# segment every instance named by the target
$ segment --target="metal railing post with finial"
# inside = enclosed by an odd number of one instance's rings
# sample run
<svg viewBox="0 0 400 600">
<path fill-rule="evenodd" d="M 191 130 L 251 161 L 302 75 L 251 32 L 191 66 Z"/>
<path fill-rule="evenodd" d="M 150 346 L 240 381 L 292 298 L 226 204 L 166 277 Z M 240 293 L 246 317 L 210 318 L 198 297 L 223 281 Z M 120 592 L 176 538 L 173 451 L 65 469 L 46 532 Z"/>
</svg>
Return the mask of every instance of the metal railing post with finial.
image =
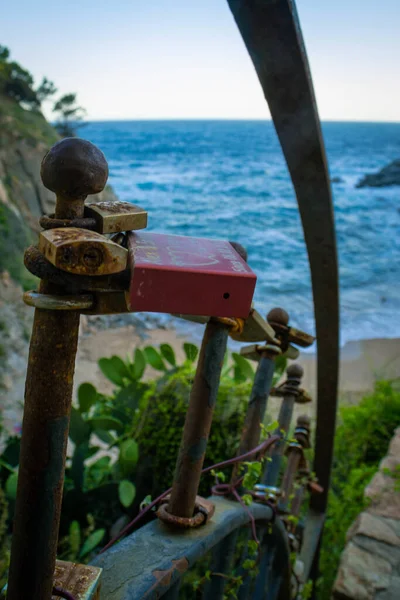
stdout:
<svg viewBox="0 0 400 600">
<path fill-rule="evenodd" d="M 298 364 L 292 364 L 286 369 L 287 378 L 283 385 L 279 388 L 275 390 L 275 394 L 283 397 L 278 418 L 278 426 L 276 432 L 287 435 L 289 431 L 295 402 L 301 393 L 299 389 L 303 372 L 303 368 Z M 280 469 L 286 441 L 283 439 L 275 445 L 270 454 L 270 461 L 266 465 L 262 480 L 262 483 L 267 486 L 275 487 L 278 481 Z"/>
<path fill-rule="evenodd" d="M 310 448 L 310 419 L 306 414 L 298 417 L 294 434 L 294 440 L 287 446 L 286 454 L 288 458 L 286 468 L 283 477 L 281 487 L 281 496 L 278 505 L 280 512 L 286 512 L 290 501 L 294 483 L 298 471 L 307 467 L 307 463 L 304 456 L 304 450 Z"/>
<path fill-rule="evenodd" d="M 261 430 L 261 425 L 264 419 L 266 410 L 268 397 L 270 393 L 275 367 L 275 360 L 282 352 L 280 342 L 277 338 L 276 343 L 269 343 L 258 351 L 257 356 L 258 363 L 247 409 L 238 452 L 238 455 L 244 454 L 259 444 Z M 287 325 L 289 318 L 287 314 L 283 309 L 275 308 L 270 311 L 267 316 L 267 320 L 269 323 L 271 315 L 279 318 L 279 315 L 285 315 L 285 321 Z M 231 482 L 237 478 L 240 467 L 240 463 L 233 468 Z M 253 355 L 248 358 L 255 358 Z"/>
<path fill-rule="evenodd" d="M 211 320 L 207 323 L 203 338 L 195 376 L 191 391 L 184 427 L 180 449 L 178 455 L 170 499 L 167 512 L 177 517 L 192 518 L 194 513 L 196 499 L 214 410 L 216 401 L 223 362 L 226 350 L 229 327 L 216 321 Z"/>
<path fill-rule="evenodd" d="M 266 345 L 257 347 L 249 347 L 250 352 L 246 357 L 251 360 L 255 360 L 258 362 L 253 384 L 247 408 L 238 451 L 239 456 L 246 453 L 259 444 L 262 423 L 265 415 L 268 397 L 271 389 L 275 366 L 275 358 L 283 353 L 280 342 L 277 338 L 274 342 L 267 340 Z M 215 547 L 212 557 L 211 572 L 226 573 L 233 567 L 234 554 L 239 531 L 234 531 L 228 538 Z M 226 584 L 226 579 L 216 576 L 211 576 L 210 582 L 204 588 L 203 598 L 221 598 Z M 283 309 L 275 308 L 266 316 L 269 323 L 271 313 L 274 321 L 282 315 L 287 315 L 285 323 L 287 324 L 289 317 Z M 231 484 L 238 480 L 241 464 L 237 462 L 232 471 Z M 239 596 L 247 597 L 249 581 L 245 580 L 239 592 Z"/>
<path fill-rule="evenodd" d="M 203 338 L 195 377 L 191 391 L 188 410 L 186 416 L 182 438 L 177 460 L 172 489 L 168 506 L 168 512 L 177 517 L 189 518 L 193 517 L 199 484 L 218 391 L 222 368 L 226 350 L 229 330 L 228 326 L 211 319 L 206 326 Z M 229 242 L 243 260 L 247 262 L 247 251 L 242 245 L 236 242 Z"/>
<path fill-rule="evenodd" d="M 181 443 L 177 460 L 172 488 L 168 506 L 168 513 L 178 518 L 191 519 L 194 514 L 197 494 L 209 435 L 218 391 L 223 362 L 226 350 L 229 327 L 211 318 L 207 324 L 204 333 L 195 376 L 191 391 L 188 409 L 185 420 Z M 248 260 L 246 251 L 240 244 L 230 243 L 244 260 Z"/>
<path fill-rule="evenodd" d="M 79 312 L 36 309 L 30 346 L 25 393 L 25 402 L 17 493 L 7 596 L 7 600 L 50 600 L 52 594 L 63 486 L 76 351 L 78 342 Z M 82 218 L 84 211 L 84 201 L 87 195 L 100 192 L 105 186 L 108 175 L 108 167 L 103 153 L 89 142 L 79 139 L 66 138 L 58 143 L 47 153 L 42 162 L 41 175 L 44 186 L 56 193 L 55 218 L 64 219 Z M 44 294 L 62 294 L 63 289 L 42 280 L 39 291 Z"/>
</svg>

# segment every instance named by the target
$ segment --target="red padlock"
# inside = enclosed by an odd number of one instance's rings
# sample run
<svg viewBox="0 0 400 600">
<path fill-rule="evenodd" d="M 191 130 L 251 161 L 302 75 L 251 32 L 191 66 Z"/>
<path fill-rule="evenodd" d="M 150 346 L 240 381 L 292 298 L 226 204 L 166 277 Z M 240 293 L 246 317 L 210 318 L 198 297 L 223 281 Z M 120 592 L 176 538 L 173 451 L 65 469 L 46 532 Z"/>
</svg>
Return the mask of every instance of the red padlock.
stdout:
<svg viewBox="0 0 400 600">
<path fill-rule="evenodd" d="M 136 231 L 130 233 L 128 237 L 131 260 L 131 274 L 130 289 L 127 295 L 127 303 L 130 311 L 139 311 L 227 317 L 248 317 L 250 310 L 257 277 L 228 241 L 213 240 Z"/>
</svg>

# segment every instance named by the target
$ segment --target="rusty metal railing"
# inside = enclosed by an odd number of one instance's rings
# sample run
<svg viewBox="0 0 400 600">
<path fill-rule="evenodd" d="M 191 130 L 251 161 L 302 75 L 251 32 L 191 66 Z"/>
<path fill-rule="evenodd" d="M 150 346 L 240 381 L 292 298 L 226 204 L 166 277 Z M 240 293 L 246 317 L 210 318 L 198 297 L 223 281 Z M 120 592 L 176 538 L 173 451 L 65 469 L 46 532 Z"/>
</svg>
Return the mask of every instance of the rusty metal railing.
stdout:
<svg viewBox="0 0 400 600">
<path fill-rule="evenodd" d="M 238 592 L 240 598 L 262 597 L 267 587 L 290 597 L 289 548 L 300 547 L 296 532 L 289 529 L 284 519 L 290 509 L 291 495 L 298 472 L 305 469 L 304 448 L 309 446 L 309 427 L 306 421 L 295 432 L 296 441 L 287 442 L 295 402 L 309 401 L 308 395 L 300 388 L 301 368 L 295 365 L 289 366 L 285 383 L 271 390 L 276 356 L 296 358 L 299 352 L 293 345 L 310 346 L 315 338 L 290 326 L 288 314 L 280 309 L 271 310 L 266 321 L 248 302 L 247 316 L 235 317 L 184 316 L 205 322 L 205 329 L 188 408 L 172 488 L 157 504 L 158 524 L 152 523 L 97 559 L 95 567 L 103 569 L 101 598 L 177 597 L 183 574 L 195 564 L 195 559 L 211 551 L 211 572 L 203 593 L 204 597 L 222 598 L 230 578 L 239 583 Z M 117 237 L 122 246 L 104 235 L 139 224 L 132 218 L 141 215 L 140 228 L 146 221 L 142 209 L 123 203 L 91 205 L 88 214 L 85 194 L 100 189 L 106 182 L 107 165 L 101 152 L 87 141 L 67 139 L 55 145 L 43 160 L 42 181 L 57 192 L 56 214 L 40 220 L 46 228 L 40 235 L 39 247 L 27 249 L 25 262 L 30 271 L 43 279 L 38 291 L 25 293 L 25 301 L 36 308 L 29 361 L 11 564 L 7 595 L 8 600 L 26 597 L 44 600 L 54 593 L 56 556 L 74 363 L 80 312 L 103 313 L 128 312 L 134 293 L 136 270 L 140 268 L 140 251 L 149 247 L 144 242 L 127 252 L 124 235 Z M 230 484 L 216 486 L 208 500 L 197 496 L 226 348 L 229 334 L 237 341 L 254 343 L 241 349 L 242 355 L 258 363 L 237 456 L 221 466 L 234 465 Z M 244 249 L 227 242 L 223 248 L 223 259 L 231 258 L 212 279 L 225 277 L 226 271 L 233 263 L 235 277 L 246 278 L 246 285 L 253 285 L 252 273 L 245 261 Z M 270 441 L 260 439 L 268 397 L 271 393 L 282 398 L 278 428 Z M 247 491 L 240 464 L 245 459 L 261 459 L 266 452 L 268 457 L 262 483 Z M 247 541 L 253 536 L 257 543 L 257 558 L 250 559 L 245 553 L 237 557 L 238 535 L 248 522 Z M 128 569 L 124 552 L 133 543 L 139 556 L 142 575 Z M 181 263 L 179 276 L 196 286 L 196 277 L 205 275 L 201 270 L 187 269 Z M 167 539 L 171 553 L 158 560 L 147 545 L 162 545 Z M 194 311 L 185 298 L 177 308 L 181 313 Z M 245 492 L 253 496 L 253 504 L 248 509 L 240 498 Z M 286 448 L 289 455 L 281 484 L 282 460 Z M 151 245 L 151 257 L 143 262 L 160 261 Z M 251 576 L 246 572 L 245 564 L 253 564 L 253 572 Z M 177 282 L 176 267 L 172 265 L 170 272 Z M 123 569 L 114 567 L 117 554 Z M 187 549 L 188 556 L 179 554 L 177 548 Z M 102 221 L 90 218 L 97 210 Z M 164 290 L 164 303 L 171 300 Z M 100 575 L 97 569 L 95 580 L 98 585 Z M 93 175 L 87 184 L 87 170 Z M 117 584 L 119 575 L 125 584 Z M 20 578 L 21 569 L 28 576 Z M 65 588 L 64 595 L 74 593 Z M 169 569 L 161 568 L 170 561 Z M 244 302 L 240 296 L 238 306 Z"/>
<path fill-rule="evenodd" d="M 187 579 L 209 553 L 210 569 L 193 597 L 222 598 L 234 581 L 238 598 L 296 599 L 316 563 L 327 502 L 336 411 L 338 347 L 338 291 L 336 250 L 331 196 L 326 159 L 303 40 L 292 0 L 261 2 L 257 0 L 227 0 L 255 66 L 272 115 L 295 188 L 309 255 L 313 285 L 318 349 L 318 396 L 314 469 L 320 483 L 312 481 L 305 451 L 310 445 L 310 419 L 299 417 L 292 439 L 290 435 L 294 405 L 311 399 L 301 387 L 302 368 L 290 365 L 285 382 L 271 390 L 276 356 L 298 357 L 296 346 L 308 347 L 314 338 L 290 326 L 286 311 L 274 308 L 265 320 L 251 305 L 256 277 L 246 262 L 246 251 L 235 243 L 185 239 L 140 232 L 147 226 L 147 211 L 127 203 L 85 203 L 86 196 L 103 190 L 109 167 L 101 151 L 85 140 L 67 139 L 56 144 L 42 161 L 42 183 L 57 194 L 55 214 L 43 217 L 38 247 L 29 248 L 25 256 L 26 267 L 41 279 L 39 290 L 25 293 L 25 302 L 36 308 L 28 365 L 19 475 L 7 600 L 50 600 L 53 594 L 80 600 L 98 597 L 116 600 L 187 597 Z M 111 314 L 139 310 L 166 312 L 204 323 L 205 330 L 171 490 L 157 502 L 157 518 L 99 556 L 92 568 L 56 563 L 56 556 L 74 368 L 80 314 Z M 200 498 L 198 492 L 228 336 L 239 342 L 252 344 L 242 348 L 242 355 L 258 363 L 237 456 L 222 464 L 233 467 L 230 483 L 215 486 L 209 499 Z M 277 431 L 269 440 L 259 440 L 269 395 L 281 398 Z M 266 458 L 263 474 L 255 489 L 246 489 L 242 461 Z M 311 503 L 304 527 L 297 526 L 306 490 L 311 491 Z M 201 258 L 194 267 L 182 258 L 186 251 Z M 257 548 L 255 559 L 249 550 L 253 538 Z M 250 506 L 244 505 L 243 493 L 253 498 Z M 82 575 L 78 586 L 71 573 Z M 61 580 L 63 591 L 53 589 Z"/>
</svg>

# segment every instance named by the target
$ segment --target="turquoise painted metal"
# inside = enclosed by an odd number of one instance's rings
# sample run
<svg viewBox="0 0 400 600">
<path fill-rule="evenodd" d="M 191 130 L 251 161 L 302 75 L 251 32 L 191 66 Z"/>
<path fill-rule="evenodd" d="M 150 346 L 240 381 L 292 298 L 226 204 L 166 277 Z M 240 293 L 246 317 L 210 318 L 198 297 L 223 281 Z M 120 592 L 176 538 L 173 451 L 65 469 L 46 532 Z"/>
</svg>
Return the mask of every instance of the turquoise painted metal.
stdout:
<svg viewBox="0 0 400 600">
<path fill-rule="evenodd" d="M 210 497 L 216 508 L 213 518 L 205 526 L 184 531 L 173 531 L 158 521 L 150 523 L 137 531 L 117 545 L 98 557 L 92 564 L 103 569 L 102 583 L 100 600 L 154 600 L 163 596 L 210 550 L 233 532 L 250 523 L 250 513 L 258 524 L 271 524 L 271 533 L 267 533 L 262 541 L 263 549 L 277 548 L 277 553 L 274 559 L 277 573 L 281 576 L 288 577 L 290 573 L 290 553 L 286 535 L 282 525 L 278 520 L 274 525 L 274 513 L 271 507 L 255 503 L 250 506 L 248 511 L 242 508 L 239 504 L 220 497 Z M 290 594 L 283 589 L 281 600 L 289 600 Z"/>
</svg>

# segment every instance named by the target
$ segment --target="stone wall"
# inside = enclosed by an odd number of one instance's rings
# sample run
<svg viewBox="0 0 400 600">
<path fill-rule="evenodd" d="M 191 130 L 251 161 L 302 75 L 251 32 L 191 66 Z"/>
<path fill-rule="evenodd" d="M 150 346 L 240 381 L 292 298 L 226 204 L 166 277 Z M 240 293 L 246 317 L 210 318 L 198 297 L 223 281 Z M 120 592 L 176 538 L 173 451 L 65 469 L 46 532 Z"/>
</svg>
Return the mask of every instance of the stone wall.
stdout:
<svg viewBox="0 0 400 600">
<path fill-rule="evenodd" d="M 400 426 L 396 430 L 389 447 L 388 455 L 382 460 L 378 471 L 365 491 L 365 495 L 370 501 L 368 509 L 361 513 L 347 533 L 347 544 L 343 554 L 334 587 L 333 596 L 334 600 L 400 600 Z M 387 473 L 388 468 L 392 474 Z"/>
</svg>

